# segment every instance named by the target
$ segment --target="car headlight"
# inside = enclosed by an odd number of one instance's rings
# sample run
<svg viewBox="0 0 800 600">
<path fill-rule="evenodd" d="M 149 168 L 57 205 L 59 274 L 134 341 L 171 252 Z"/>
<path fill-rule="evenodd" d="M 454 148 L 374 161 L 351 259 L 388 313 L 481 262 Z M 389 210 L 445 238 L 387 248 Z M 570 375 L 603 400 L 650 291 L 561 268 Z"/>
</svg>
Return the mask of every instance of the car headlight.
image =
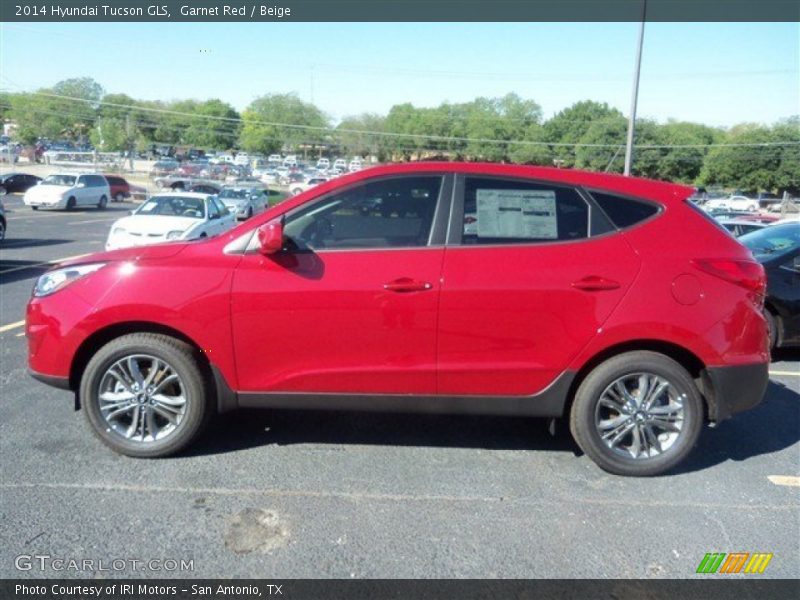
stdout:
<svg viewBox="0 0 800 600">
<path fill-rule="evenodd" d="M 52 294 L 84 276 L 96 271 L 105 265 L 105 263 L 96 263 L 66 267 L 46 273 L 39 277 L 34 288 L 33 293 L 34 297 L 42 297 Z"/>
<path fill-rule="evenodd" d="M 169 231 L 166 236 L 166 240 L 171 240 L 178 239 L 183 235 L 184 231 L 180 230 L 172 230 L 174 231 Z"/>
<path fill-rule="evenodd" d="M 124 228 L 120 227 L 116 227 L 112 229 L 112 235 L 116 235 L 126 233 L 126 231 Z"/>
</svg>

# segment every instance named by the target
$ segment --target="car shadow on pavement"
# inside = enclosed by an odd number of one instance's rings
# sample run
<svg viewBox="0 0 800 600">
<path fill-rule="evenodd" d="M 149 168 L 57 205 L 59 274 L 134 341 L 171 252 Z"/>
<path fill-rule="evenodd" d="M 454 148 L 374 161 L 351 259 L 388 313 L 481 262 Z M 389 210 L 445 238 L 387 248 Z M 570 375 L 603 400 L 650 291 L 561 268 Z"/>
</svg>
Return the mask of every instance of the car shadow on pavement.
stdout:
<svg viewBox="0 0 800 600">
<path fill-rule="evenodd" d="M 0 263 L 0 285 L 12 283 L 23 280 L 34 279 L 49 269 L 53 265 L 47 264 L 43 264 L 39 261 L 7 260 L 2 260 Z"/>
<path fill-rule="evenodd" d="M 670 474 L 684 473 L 702 470 L 727 461 L 743 461 L 760 455 L 776 453 L 800 442 L 800 394 L 796 389 L 775 381 L 770 381 L 764 400 L 760 405 L 749 411 L 739 414 L 728 420 L 721 423 L 714 429 L 705 428 L 701 433 L 700 440 L 686 461 Z"/>
<path fill-rule="evenodd" d="M 11 237 L 6 239 L 0 247 L 5 250 L 46 246 L 56 245 L 69 243 L 73 243 L 76 240 L 66 239 L 57 239 L 53 238 L 47 239 L 25 238 L 15 238 Z"/>
<path fill-rule="evenodd" d="M 232 452 L 257 446 L 307 444 L 401 446 L 468 448 L 502 450 L 535 450 L 567 452 L 578 454 L 579 450 L 563 427 L 553 437 L 548 431 L 548 419 L 501 417 L 371 413 L 274 410 L 242 410 L 220 416 L 212 434 L 208 434 L 187 450 L 187 455 L 202 455 Z"/>
<path fill-rule="evenodd" d="M 404 446 L 567 452 L 577 455 L 582 454 L 571 437 L 563 420 L 559 422 L 555 436 L 549 435 L 547 419 L 499 417 L 274 410 L 242 410 L 220 416 L 213 430 L 185 452 L 186 457 L 227 453 L 260 446 L 306 444 Z M 717 428 L 703 428 L 698 444 L 684 463 L 665 476 L 683 474 L 703 470 L 728 461 L 741 461 L 761 455 L 775 453 L 800 442 L 800 394 L 788 386 L 770 381 L 765 401 L 757 407 L 720 424 Z"/>
</svg>

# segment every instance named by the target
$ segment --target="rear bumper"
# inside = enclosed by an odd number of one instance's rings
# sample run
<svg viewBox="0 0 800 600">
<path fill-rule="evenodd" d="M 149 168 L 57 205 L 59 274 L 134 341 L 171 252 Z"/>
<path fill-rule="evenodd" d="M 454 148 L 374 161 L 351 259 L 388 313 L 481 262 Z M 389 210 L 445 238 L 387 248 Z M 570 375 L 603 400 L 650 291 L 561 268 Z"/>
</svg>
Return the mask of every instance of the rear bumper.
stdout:
<svg viewBox="0 0 800 600">
<path fill-rule="evenodd" d="M 748 410 L 758 405 L 763 399 L 769 380 L 768 363 L 759 363 L 755 364 L 720 367 L 708 367 L 703 374 L 703 380 L 704 394 L 708 402 L 709 410 L 709 420 L 714 421 L 720 421 L 728 418 L 735 414 Z"/>
<path fill-rule="evenodd" d="M 35 379 L 53 387 L 65 390 L 70 390 L 70 383 L 68 377 L 64 377 L 42 374 L 30 369 L 28 369 L 29 374 Z"/>
</svg>

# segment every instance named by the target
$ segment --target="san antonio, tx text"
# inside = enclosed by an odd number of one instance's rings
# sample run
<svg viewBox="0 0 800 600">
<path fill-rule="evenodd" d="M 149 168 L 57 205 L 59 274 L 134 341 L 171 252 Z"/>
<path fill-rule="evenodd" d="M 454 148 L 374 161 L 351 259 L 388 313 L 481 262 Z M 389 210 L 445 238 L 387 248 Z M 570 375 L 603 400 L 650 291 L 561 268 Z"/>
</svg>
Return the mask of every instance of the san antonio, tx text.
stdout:
<svg viewBox="0 0 800 600">
<path fill-rule="evenodd" d="M 282 585 L 270 584 L 258 585 L 229 585 L 205 586 L 193 584 L 185 587 L 172 585 L 127 584 L 87 585 L 67 585 L 63 584 L 37 585 L 15 584 L 15 592 L 17 596 L 40 596 L 49 594 L 53 596 L 86 597 L 96 597 L 116 595 L 129 595 L 138 597 L 142 595 L 173 596 L 180 592 L 207 597 L 212 596 L 251 596 L 258 597 L 283 595 Z"/>
</svg>

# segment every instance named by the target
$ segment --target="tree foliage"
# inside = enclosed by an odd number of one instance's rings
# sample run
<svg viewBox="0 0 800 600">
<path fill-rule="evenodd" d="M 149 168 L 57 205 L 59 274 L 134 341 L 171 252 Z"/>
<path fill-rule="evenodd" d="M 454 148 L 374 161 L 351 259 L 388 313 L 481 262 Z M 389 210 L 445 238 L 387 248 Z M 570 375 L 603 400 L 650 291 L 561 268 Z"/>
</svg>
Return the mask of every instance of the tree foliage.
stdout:
<svg viewBox="0 0 800 600">
<path fill-rule="evenodd" d="M 142 149 L 153 142 L 212 150 L 240 149 L 263 154 L 311 149 L 347 156 L 377 156 L 381 161 L 437 158 L 521 163 L 622 172 L 624 163 L 627 121 L 623 113 L 607 104 L 588 100 L 579 101 L 544 121 L 540 104 L 512 93 L 498 98 L 479 97 L 467 102 L 445 103 L 432 107 L 417 107 L 409 103 L 395 104 L 386 115 L 367 113 L 346 117 L 334 126 L 319 108 L 293 94 L 268 94 L 255 99 L 240 116 L 232 106 L 218 99 L 203 100 L 142 101 L 123 94 L 105 94 L 101 85 L 89 78 L 73 78 L 32 93 L 0 93 L 0 118 L 16 124 L 16 139 L 28 145 L 41 138 L 83 141 L 89 138 L 99 150 Z M 634 142 L 633 174 L 663 180 L 738 188 L 748 191 L 800 191 L 800 116 L 795 116 L 770 126 L 759 124 L 741 124 L 727 130 L 690 122 L 637 120 Z"/>
</svg>

